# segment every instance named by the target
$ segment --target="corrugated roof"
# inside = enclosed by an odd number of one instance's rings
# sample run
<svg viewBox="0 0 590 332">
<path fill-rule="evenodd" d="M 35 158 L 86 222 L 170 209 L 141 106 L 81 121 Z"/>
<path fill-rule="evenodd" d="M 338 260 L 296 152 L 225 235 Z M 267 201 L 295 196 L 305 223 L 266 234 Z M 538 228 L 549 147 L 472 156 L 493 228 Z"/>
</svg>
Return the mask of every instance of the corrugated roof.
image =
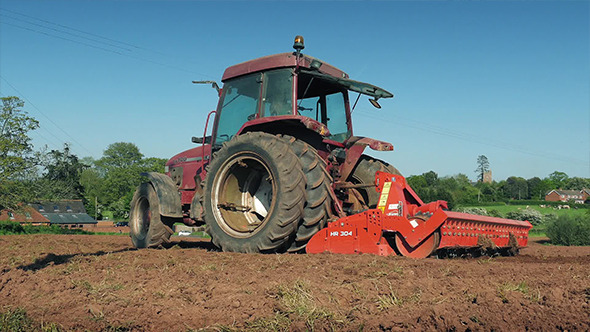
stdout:
<svg viewBox="0 0 590 332">
<path fill-rule="evenodd" d="M 575 190 L 565 190 L 557 189 L 559 190 L 555 190 L 558 194 L 563 195 L 581 195 L 581 191 Z"/>
<path fill-rule="evenodd" d="M 85 213 L 40 213 L 49 220 L 51 224 L 90 224 L 90 223 L 94 224 L 97 222 L 91 217 Z"/>
<path fill-rule="evenodd" d="M 80 213 L 87 214 L 83 204 L 82 200 L 60 200 L 58 201 L 39 201 L 35 203 L 29 204 L 31 206 L 41 213 Z"/>
</svg>

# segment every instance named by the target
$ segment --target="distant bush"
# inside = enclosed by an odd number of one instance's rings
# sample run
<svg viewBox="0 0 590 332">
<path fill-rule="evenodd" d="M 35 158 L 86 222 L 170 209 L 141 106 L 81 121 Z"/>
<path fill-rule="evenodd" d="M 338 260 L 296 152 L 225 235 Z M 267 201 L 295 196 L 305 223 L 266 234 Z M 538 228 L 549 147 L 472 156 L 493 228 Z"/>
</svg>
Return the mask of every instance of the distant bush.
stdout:
<svg viewBox="0 0 590 332">
<path fill-rule="evenodd" d="M 35 226 L 29 225 L 21 226 L 19 222 L 0 221 L 0 235 L 6 235 L 29 234 L 94 234 L 80 229 L 72 229 L 62 228 L 56 225 L 48 226 Z"/>
<path fill-rule="evenodd" d="M 458 207 L 457 212 L 468 213 L 468 214 L 481 215 L 488 216 L 488 212 L 485 208 L 477 207 L 465 207 L 463 208 L 459 208 Z"/>
<path fill-rule="evenodd" d="M 590 245 L 590 217 L 586 216 L 581 216 L 561 215 L 553 222 L 549 224 L 546 231 L 546 235 L 550 238 L 553 244 L 570 246 L 571 245 Z"/>
<path fill-rule="evenodd" d="M 557 218 L 557 214 L 553 213 L 547 213 L 549 214 L 544 214 L 544 223 L 548 224 L 552 223 L 556 221 L 558 217 Z"/>
<path fill-rule="evenodd" d="M 503 218 L 503 216 L 501 212 L 495 209 L 493 209 L 487 210 L 486 208 L 478 207 L 463 207 L 461 208 L 457 208 L 456 211 L 470 214 L 487 216 Z"/>
<path fill-rule="evenodd" d="M 492 202 L 476 202 L 472 203 L 475 205 L 482 206 L 492 206 L 505 205 L 509 205 L 505 202 L 501 201 L 496 201 Z M 466 203 L 465 205 L 467 205 Z"/>
<path fill-rule="evenodd" d="M 1 221 L 0 224 L 0 235 L 15 234 L 23 234 L 24 230 L 22 226 L 18 223 L 17 222 Z"/>
<path fill-rule="evenodd" d="M 536 210 L 527 207 L 527 208 L 514 211 L 511 211 L 506 214 L 506 218 L 510 219 L 521 220 L 525 220 L 529 221 L 532 225 L 538 225 L 544 221 L 544 217 L 542 213 Z"/>
<path fill-rule="evenodd" d="M 488 210 L 488 215 L 494 217 L 503 218 L 503 216 L 501 212 L 495 209 L 492 209 Z"/>
</svg>

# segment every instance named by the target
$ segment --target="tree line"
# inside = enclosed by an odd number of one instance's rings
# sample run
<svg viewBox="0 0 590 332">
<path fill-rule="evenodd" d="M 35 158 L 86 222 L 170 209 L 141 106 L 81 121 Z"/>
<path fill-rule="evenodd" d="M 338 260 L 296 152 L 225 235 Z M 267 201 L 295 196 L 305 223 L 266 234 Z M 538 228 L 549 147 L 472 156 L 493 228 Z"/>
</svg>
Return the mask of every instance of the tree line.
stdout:
<svg viewBox="0 0 590 332">
<path fill-rule="evenodd" d="M 473 184 L 465 174 L 460 174 L 452 176 L 439 177 L 433 170 L 419 175 L 407 177 L 409 184 L 423 201 L 446 200 L 451 208 L 457 205 L 470 205 L 485 202 L 504 202 L 512 200 L 544 200 L 547 193 L 554 189 L 578 190 L 585 189 L 590 189 L 590 178 L 570 177 L 564 172 L 555 171 L 544 178 L 534 177 L 527 179 L 520 177 L 512 176 L 504 180 L 487 183 L 480 181 Z"/>
<path fill-rule="evenodd" d="M 81 159 L 70 151 L 70 146 L 66 143 L 61 150 L 34 149 L 28 132 L 39 128 L 39 122 L 23 110 L 24 102 L 16 97 L 3 97 L 0 115 L 0 210 L 7 209 L 18 210 L 23 204 L 41 200 L 82 199 L 89 214 L 100 216 L 100 212 L 110 211 L 115 218 L 126 218 L 135 188 L 143 181 L 141 173 L 151 171 L 163 172 L 166 159 L 158 158 L 146 158 L 135 144 L 126 142 L 111 143 L 104 151 L 102 157 L 96 160 L 86 157 Z"/>
<path fill-rule="evenodd" d="M 23 110 L 24 102 L 16 97 L 3 97 L 0 118 L 0 210 L 5 208 L 16 209 L 25 202 L 29 203 L 38 200 L 83 199 L 88 213 L 93 216 L 105 211 L 111 212 L 115 218 L 126 218 L 135 188 L 143 181 L 141 173 L 151 171 L 163 172 L 166 159 L 158 158 L 146 158 L 135 144 L 127 142 L 117 142 L 106 147 L 101 158 L 95 160 L 89 157 L 80 158 L 71 152 L 69 145 L 65 144 L 61 150 L 34 150 L 29 133 L 39 127 L 39 122 Z M 451 208 L 459 204 L 473 204 L 483 202 L 496 202 L 520 199 L 543 200 L 546 193 L 553 189 L 575 189 L 590 188 L 590 179 L 575 177 L 557 171 L 542 179 L 538 177 L 527 179 L 513 176 L 501 181 L 489 183 L 483 183 L 484 174 L 490 166 L 485 156 L 479 156 L 477 162 L 478 166 L 476 170 L 479 181 L 473 184 L 465 174 L 440 177 L 433 171 L 413 176 L 407 178 L 409 184 L 425 202 L 440 200 L 447 200 Z"/>
</svg>

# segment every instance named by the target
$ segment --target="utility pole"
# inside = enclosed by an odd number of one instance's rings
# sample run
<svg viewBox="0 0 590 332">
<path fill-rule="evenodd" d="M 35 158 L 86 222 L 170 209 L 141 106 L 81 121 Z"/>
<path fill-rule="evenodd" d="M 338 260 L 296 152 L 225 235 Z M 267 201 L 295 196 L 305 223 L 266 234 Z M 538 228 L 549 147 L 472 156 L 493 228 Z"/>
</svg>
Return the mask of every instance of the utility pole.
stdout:
<svg viewBox="0 0 590 332">
<path fill-rule="evenodd" d="M 97 198 L 95 195 L 95 221 L 99 221 L 97 219 L 97 213 L 98 212 L 97 205 Z"/>
</svg>

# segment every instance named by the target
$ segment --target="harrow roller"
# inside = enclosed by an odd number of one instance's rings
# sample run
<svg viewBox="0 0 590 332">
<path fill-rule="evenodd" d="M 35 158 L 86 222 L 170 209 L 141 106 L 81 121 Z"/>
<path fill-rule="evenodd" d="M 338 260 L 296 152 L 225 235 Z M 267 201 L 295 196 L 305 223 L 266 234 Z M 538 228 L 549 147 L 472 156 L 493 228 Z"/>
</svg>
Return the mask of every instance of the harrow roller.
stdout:
<svg viewBox="0 0 590 332">
<path fill-rule="evenodd" d="M 337 253 L 371 253 L 385 256 L 397 254 L 413 258 L 425 258 L 441 250 L 459 251 L 468 249 L 487 250 L 503 250 L 509 252 L 517 252 L 519 248 L 527 246 L 528 233 L 532 226 L 529 222 L 447 211 L 447 204 L 443 201 L 424 204 L 402 176 L 377 171 L 375 183 L 377 191 L 380 192 L 380 200 L 377 208 L 330 222 L 327 227 L 318 232 L 309 242 L 306 249 L 308 253 L 330 252 Z"/>
</svg>

